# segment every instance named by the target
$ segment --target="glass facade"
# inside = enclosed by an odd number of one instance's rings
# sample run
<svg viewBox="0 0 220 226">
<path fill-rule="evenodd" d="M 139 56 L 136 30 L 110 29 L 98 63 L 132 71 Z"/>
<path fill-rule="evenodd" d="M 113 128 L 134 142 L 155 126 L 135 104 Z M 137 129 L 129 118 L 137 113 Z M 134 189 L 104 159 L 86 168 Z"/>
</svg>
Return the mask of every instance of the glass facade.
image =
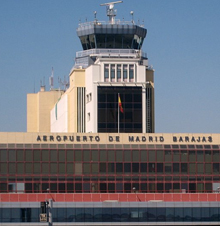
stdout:
<svg viewBox="0 0 220 226">
<path fill-rule="evenodd" d="M 138 192 L 142 193 L 149 192 L 185 192 L 189 193 L 200 192 L 213 192 L 213 183 L 220 183 L 220 147 L 217 145 L 171 145 L 117 144 L 44 144 L 2 144 L 0 150 L 0 192 L 40 193 L 49 191 L 53 193 L 73 192 L 84 193 L 94 192 L 124 193 Z"/>
<path fill-rule="evenodd" d="M 123 110 L 123 114 L 120 110 L 119 115 L 119 119 L 120 127 L 119 129 L 121 133 L 130 133 L 128 132 L 137 133 L 142 133 L 142 87 L 111 87 L 99 86 L 98 89 L 98 132 L 107 133 L 118 132 L 118 94 L 119 92 Z"/>
<path fill-rule="evenodd" d="M 147 87 L 146 90 L 146 133 L 153 133 L 153 123 L 154 111 L 153 108 L 154 110 L 153 102 L 154 104 L 153 92 L 153 88 L 151 87 Z"/>
<path fill-rule="evenodd" d="M 129 65 L 129 81 L 132 82 L 134 81 L 134 65 Z"/>
<path fill-rule="evenodd" d="M 121 64 L 117 64 L 117 80 L 118 82 L 122 81 L 121 76 Z"/>
<path fill-rule="evenodd" d="M 104 81 L 107 82 L 109 81 L 109 64 L 105 64 L 104 67 Z"/>
<path fill-rule="evenodd" d="M 220 219 L 220 208 L 216 207 L 194 207 L 157 208 L 135 208 L 129 207 L 131 208 L 53 208 L 52 210 L 53 222 L 208 222 L 218 222 Z M 0 222 L 39 222 L 40 208 L 0 208 Z"/>
<path fill-rule="evenodd" d="M 144 38 L 137 35 L 129 34 L 91 34 L 89 35 L 82 36 L 81 35 L 80 40 L 84 51 L 85 50 L 96 48 L 116 49 L 137 49 L 137 50 L 141 49 L 144 39 Z"/>
<path fill-rule="evenodd" d="M 16 223 L 17 222 L 39 222 L 40 208 L 0 208 L 0 221 L 1 223 L 12 222 Z"/>
</svg>

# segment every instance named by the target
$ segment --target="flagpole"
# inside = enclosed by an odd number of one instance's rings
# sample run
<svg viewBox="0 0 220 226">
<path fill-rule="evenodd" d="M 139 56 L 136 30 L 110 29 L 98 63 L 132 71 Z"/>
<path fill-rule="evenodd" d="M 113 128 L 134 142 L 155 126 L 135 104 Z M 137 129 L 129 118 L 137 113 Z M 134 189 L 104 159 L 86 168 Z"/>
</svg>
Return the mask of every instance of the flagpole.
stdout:
<svg viewBox="0 0 220 226">
<path fill-rule="evenodd" d="M 119 123 L 119 119 L 120 121 L 119 115 L 120 117 L 119 112 L 119 92 L 118 94 L 118 134 L 119 132 L 119 128 L 120 130 Z"/>
</svg>

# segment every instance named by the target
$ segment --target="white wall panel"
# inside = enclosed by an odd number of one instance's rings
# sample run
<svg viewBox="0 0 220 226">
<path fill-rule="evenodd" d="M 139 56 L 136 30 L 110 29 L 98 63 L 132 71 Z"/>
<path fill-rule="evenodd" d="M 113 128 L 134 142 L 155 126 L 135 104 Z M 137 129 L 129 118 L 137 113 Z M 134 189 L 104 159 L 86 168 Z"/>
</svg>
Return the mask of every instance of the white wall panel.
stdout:
<svg viewBox="0 0 220 226">
<path fill-rule="evenodd" d="M 61 98 L 55 105 L 51 111 L 51 132 L 68 132 L 68 96 L 64 94 Z"/>
</svg>

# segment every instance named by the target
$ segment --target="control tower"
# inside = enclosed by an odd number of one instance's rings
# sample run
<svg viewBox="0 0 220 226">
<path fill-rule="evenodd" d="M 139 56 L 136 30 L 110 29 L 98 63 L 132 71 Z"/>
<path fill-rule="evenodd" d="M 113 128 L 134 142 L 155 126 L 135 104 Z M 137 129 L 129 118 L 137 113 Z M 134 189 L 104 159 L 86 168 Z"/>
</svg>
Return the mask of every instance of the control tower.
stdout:
<svg viewBox="0 0 220 226">
<path fill-rule="evenodd" d="M 142 46 L 148 30 L 141 25 L 134 24 L 133 13 L 131 10 L 132 21 L 126 21 L 116 19 L 117 10 L 115 9 L 115 5 L 123 2 L 120 1 L 102 4 L 100 5 L 106 7 L 106 13 L 108 17 L 108 21 L 99 21 L 96 17 L 96 12 L 94 12 L 94 21 L 82 23 L 78 25 L 77 34 L 81 43 L 83 51 L 76 52 L 75 64 L 71 72 L 78 69 L 85 70 L 85 86 L 84 95 L 80 94 L 83 99 L 85 97 L 85 109 L 80 108 L 85 112 L 84 122 L 79 123 L 85 127 L 81 132 L 95 132 L 144 133 L 153 133 L 155 130 L 154 123 L 154 70 L 148 66 L 148 61 L 147 54 L 142 51 Z M 123 112 L 118 108 L 119 104 L 119 98 L 123 109 Z M 82 98 L 81 102 L 84 102 Z"/>
<path fill-rule="evenodd" d="M 94 12 L 94 21 L 82 23 L 80 23 L 77 29 L 77 34 L 80 40 L 83 50 L 76 53 L 75 63 L 70 73 L 69 90 L 68 88 L 51 111 L 51 132 L 66 132 L 89 133 L 154 133 L 155 129 L 154 110 L 154 70 L 148 66 L 148 61 L 147 54 L 142 51 L 143 42 L 148 31 L 141 25 L 135 24 L 133 17 L 133 12 L 131 11 L 132 21 L 116 20 L 116 12 L 115 5 L 123 1 L 104 3 L 100 5 L 106 7 L 106 12 L 108 17 L 108 21 L 99 21 L 96 17 L 96 12 Z"/>
</svg>

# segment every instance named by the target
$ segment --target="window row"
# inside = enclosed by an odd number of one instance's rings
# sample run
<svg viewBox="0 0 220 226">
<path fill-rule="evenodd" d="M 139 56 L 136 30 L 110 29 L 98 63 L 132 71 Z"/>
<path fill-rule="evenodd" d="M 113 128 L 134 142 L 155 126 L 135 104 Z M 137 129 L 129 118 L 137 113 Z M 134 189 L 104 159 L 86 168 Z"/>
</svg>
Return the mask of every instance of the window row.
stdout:
<svg viewBox="0 0 220 226">
<path fill-rule="evenodd" d="M 134 82 L 135 78 L 135 65 L 133 64 L 104 64 L 104 81 L 107 82 L 127 82 Z"/>
<path fill-rule="evenodd" d="M 212 151 L 210 150 L 203 151 L 171 150 L 113 150 L 59 150 L 53 149 L 49 150 L 45 149 L 41 150 L 33 150 L 0 150 L 0 161 L 2 162 L 13 161 L 11 162 L 20 161 L 50 161 L 55 162 L 57 161 L 62 162 L 85 161 L 115 161 L 117 162 L 122 161 L 145 162 L 149 161 L 150 162 L 220 162 L 220 152 L 217 150 Z M 137 120 L 133 125 L 138 125 Z M 121 122 L 121 124 L 127 124 L 127 122 Z"/>
<path fill-rule="evenodd" d="M 68 175 L 50 174 L 44 174 L 38 175 L 32 174 L 30 178 L 30 175 L 10 175 L 9 177 L 4 175 L 1 175 L 0 179 L 0 183 L 4 183 L 14 181 L 20 182 L 29 181 L 47 181 L 48 183 L 53 182 L 68 181 L 84 181 L 82 182 L 91 181 L 109 181 L 113 182 L 118 181 L 137 181 L 141 182 L 152 181 L 160 182 L 167 181 L 178 181 L 176 182 L 185 181 L 194 181 L 192 182 L 198 181 L 211 182 L 209 181 L 218 182 L 220 181 L 220 176 L 219 174 L 213 175 L 195 175 L 191 174 L 187 175 L 183 174 L 148 174 L 135 174 L 131 176 L 130 174 L 103 174 L 98 175 L 94 174 L 86 175 L 80 175 L 72 174 Z"/>
<path fill-rule="evenodd" d="M 22 183 L 20 182 L 0 183 L 0 192 L 3 193 L 39 193 L 101 193 L 145 193 L 149 192 L 170 193 L 195 193 L 208 192 L 210 193 L 215 192 L 219 193 L 220 191 L 216 187 L 217 183 L 213 184 L 209 182 L 204 183 L 203 181 L 193 182 L 188 181 L 178 182 L 144 182 L 140 183 L 137 181 L 130 182 L 126 181 L 124 182 L 120 181 L 114 182 L 109 181 L 109 182 L 104 181 L 96 182 L 98 181 L 72 182 L 46 182 L 28 182 Z"/>
<path fill-rule="evenodd" d="M 18 149 L 33 149 L 31 148 L 38 149 L 56 149 L 58 148 L 59 150 L 66 149 L 81 149 L 82 151 L 85 149 L 117 149 L 149 149 L 165 149 L 170 150 L 168 149 L 179 150 L 189 149 L 192 150 L 204 150 L 202 149 L 209 150 L 219 150 L 219 145 L 193 145 L 191 144 L 187 145 L 183 144 L 181 145 L 175 144 L 171 145 L 167 144 L 152 144 L 148 143 L 144 144 L 139 143 L 115 144 L 106 144 L 84 143 L 72 143 L 74 144 L 66 143 L 68 144 L 62 143 L 63 144 L 57 143 L 50 144 L 46 143 L 31 144 L 19 143 L 11 143 L 5 144 L 1 143 L 0 146 L 0 150 L 6 148 L 10 149 L 14 149 L 15 147 Z M 137 100 L 130 98 L 132 97 L 131 93 L 127 92 L 123 99 L 127 102 L 136 102 Z M 70 136 L 72 140 L 76 140 L 74 136 Z M 142 101 L 141 100 L 137 95 L 136 98 L 138 98 L 138 102 Z M 105 97 L 104 100 L 102 98 L 101 102 L 105 102 Z M 110 100 L 111 96 L 108 96 L 108 101 Z"/>
<path fill-rule="evenodd" d="M 65 174 L 85 174 L 83 175 L 90 174 L 138 174 L 138 173 L 145 174 L 182 174 L 204 174 L 208 175 L 213 174 L 220 174 L 220 163 L 113 163 L 91 163 L 87 162 L 81 163 L 77 162 L 73 163 L 67 163 L 62 162 L 58 163 L 54 162 L 48 162 L 44 163 L 36 162 L 32 163 L 32 162 L 21 163 L 17 162 L 12 162 L 8 163 L 0 163 L 0 175 L 9 174 Z"/>
</svg>

